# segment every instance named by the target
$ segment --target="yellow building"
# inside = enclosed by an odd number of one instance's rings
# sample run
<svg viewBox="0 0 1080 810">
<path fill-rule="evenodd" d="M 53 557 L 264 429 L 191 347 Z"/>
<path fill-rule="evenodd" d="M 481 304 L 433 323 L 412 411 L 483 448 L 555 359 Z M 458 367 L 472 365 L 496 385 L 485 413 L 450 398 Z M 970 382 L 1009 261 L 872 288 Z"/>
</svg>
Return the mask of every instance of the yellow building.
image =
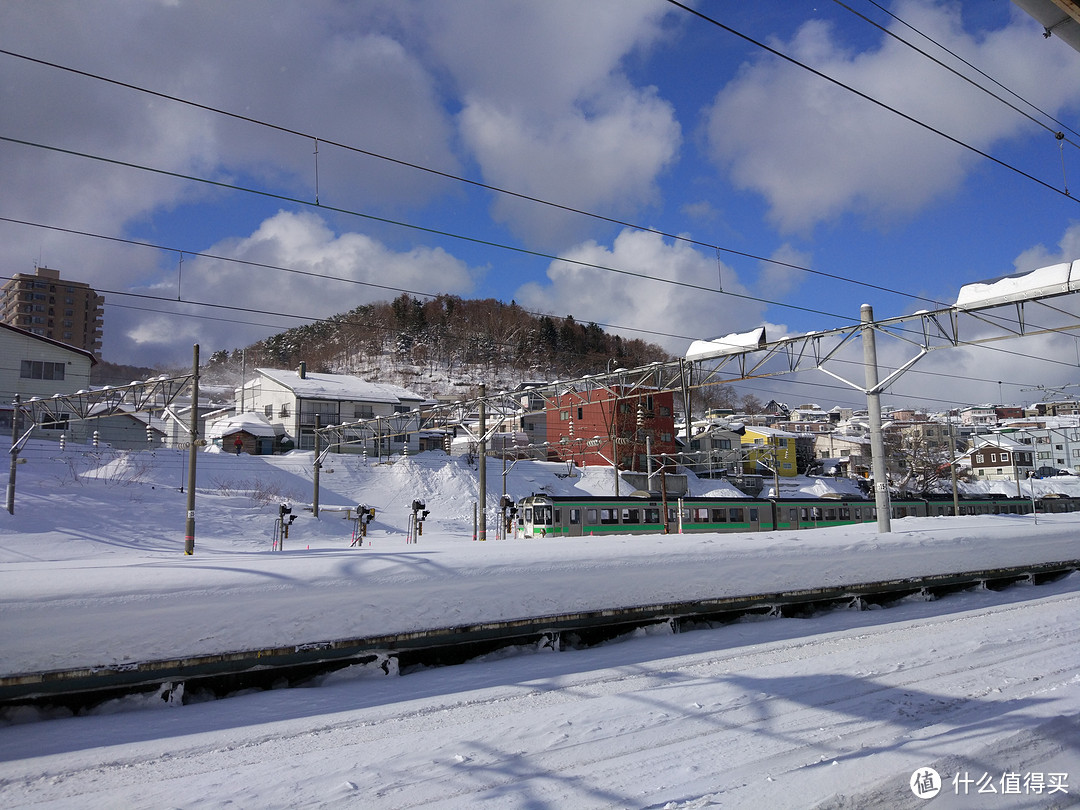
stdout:
<svg viewBox="0 0 1080 810">
<path fill-rule="evenodd" d="M 793 477 L 797 475 L 796 434 L 767 427 L 746 425 L 745 434 L 741 437 L 742 447 L 746 454 L 744 465 L 745 473 L 757 473 L 759 464 L 782 477 Z"/>
</svg>

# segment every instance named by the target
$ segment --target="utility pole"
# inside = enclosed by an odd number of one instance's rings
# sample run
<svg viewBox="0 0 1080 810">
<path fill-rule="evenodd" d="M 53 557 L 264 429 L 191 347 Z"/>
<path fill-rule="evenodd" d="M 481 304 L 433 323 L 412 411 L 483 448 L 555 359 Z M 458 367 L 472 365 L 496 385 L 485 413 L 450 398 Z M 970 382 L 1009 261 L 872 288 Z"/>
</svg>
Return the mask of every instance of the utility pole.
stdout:
<svg viewBox="0 0 1080 810">
<path fill-rule="evenodd" d="M 487 449 L 486 432 L 486 386 L 483 382 L 479 384 L 479 448 L 478 467 L 479 489 L 479 512 L 478 539 L 485 542 L 487 538 L 486 517 L 486 453 Z"/>
<path fill-rule="evenodd" d="M 198 401 L 199 397 L 199 344 L 194 344 L 193 349 L 193 370 L 190 419 L 190 437 L 188 475 L 187 509 L 185 533 L 185 555 L 192 555 L 194 551 L 195 539 L 195 503 L 196 467 L 199 433 Z"/>
<path fill-rule="evenodd" d="M 879 533 L 889 533 L 891 529 L 891 505 L 886 474 L 881 412 L 881 395 L 879 384 L 876 350 L 876 339 L 873 323 L 873 309 L 868 303 L 861 306 L 861 316 L 864 357 L 864 364 L 872 462 L 872 468 L 875 485 L 875 498 L 878 529 Z"/>
<path fill-rule="evenodd" d="M 6 507 L 9 514 L 14 515 L 15 485 L 19 451 L 17 446 L 20 409 L 20 396 L 17 392 L 14 397 L 12 415 L 12 434 L 10 452 L 9 478 L 6 495 Z"/>
<path fill-rule="evenodd" d="M 320 413 L 314 413 L 314 440 L 313 499 L 312 510 L 314 519 L 319 517 L 319 497 L 320 475 L 321 462 L 320 459 Z"/>
<path fill-rule="evenodd" d="M 950 466 L 952 490 L 954 510 L 953 515 L 958 517 L 960 513 L 959 505 L 958 484 L 956 470 L 956 442 L 953 427 L 951 409 L 948 413 L 948 421 L 950 456 Z"/>
<path fill-rule="evenodd" d="M 683 359 L 680 358 L 680 380 L 682 389 L 685 415 L 685 435 L 686 447 L 689 448 L 692 436 L 692 427 L 690 383 L 689 377 L 692 372 L 692 364 L 688 363 Z"/>
</svg>

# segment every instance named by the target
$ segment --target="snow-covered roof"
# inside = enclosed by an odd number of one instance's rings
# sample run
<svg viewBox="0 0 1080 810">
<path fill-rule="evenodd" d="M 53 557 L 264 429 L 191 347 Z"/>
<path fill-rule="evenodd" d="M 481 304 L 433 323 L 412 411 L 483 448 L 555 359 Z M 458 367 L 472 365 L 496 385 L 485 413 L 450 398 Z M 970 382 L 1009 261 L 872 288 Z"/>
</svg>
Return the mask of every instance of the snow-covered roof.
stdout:
<svg viewBox="0 0 1080 810">
<path fill-rule="evenodd" d="M 754 425 L 746 425 L 746 434 L 753 433 L 763 436 L 784 438 L 786 437 L 793 438 L 798 438 L 799 434 L 770 427 Z"/>
<path fill-rule="evenodd" d="M 1033 451 L 1031 445 L 1016 441 L 1005 435 L 999 434 L 981 434 L 974 436 L 975 446 L 973 449 L 977 450 L 986 447 L 994 447 L 1007 450 L 1026 451 Z"/>
<path fill-rule="evenodd" d="M 253 412 L 247 412 L 234 415 L 208 423 L 207 430 L 207 439 L 217 439 L 223 436 L 243 431 L 257 437 L 266 437 L 271 438 L 276 435 L 275 427 L 265 419 L 262 414 Z"/>
<path fill-rule="evenodd" d="M 167 423 L 163 420 L 156 417 L 146 412 L 137 411 L 125 402 L 118 405 L 112 405 L 104 403 L 99 403 L 92 406 L 88 411 L 88 415 L 95 418 L 107 418 L 115 416 L 127 417 L 146 426 L 160 433 L 167 433 Z"/>
<path fill-rule="evenodd" d="M 320 399 L 391 403 L 412 402 L 418 403 L 428 401 L 423 396 L 396 385 L 371 382 L 355 376 L 306 372 L 303 378 L 296 370 L 257 368 L 258 373 L 288 388 L 299 397 Z"/>
</svg>

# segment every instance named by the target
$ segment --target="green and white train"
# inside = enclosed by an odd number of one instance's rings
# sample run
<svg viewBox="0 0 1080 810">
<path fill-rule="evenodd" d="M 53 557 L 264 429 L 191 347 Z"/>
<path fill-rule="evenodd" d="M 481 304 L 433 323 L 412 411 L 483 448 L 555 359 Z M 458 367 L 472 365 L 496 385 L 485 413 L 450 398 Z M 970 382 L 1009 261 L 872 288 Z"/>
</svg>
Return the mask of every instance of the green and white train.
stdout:
<svg viewBox="0 0 1080 810">
<path fill-rule="evenodd" d="M 690 497 L 662 499 L 654 496 L 557 496 L 535 494 L 517 501 L 519 527 L 524 537 L 559 537 L 702 532 L 745 532 L 805 529 L 876 522 L 877 512 L 875 502 L 854 497 L 822 498 L 749 498 Z M 1035 500 L 1002 497 L 966 498 L 960 500 L 960 514 L 1030 514 L 1034 512 L 1070 512 L 1080 510 L 1080 499 L 1050 495 Z M 955 509 L 952 497 L 893 500 L 891 504 L 891 518 L 952 515 Z"/>
</svg>

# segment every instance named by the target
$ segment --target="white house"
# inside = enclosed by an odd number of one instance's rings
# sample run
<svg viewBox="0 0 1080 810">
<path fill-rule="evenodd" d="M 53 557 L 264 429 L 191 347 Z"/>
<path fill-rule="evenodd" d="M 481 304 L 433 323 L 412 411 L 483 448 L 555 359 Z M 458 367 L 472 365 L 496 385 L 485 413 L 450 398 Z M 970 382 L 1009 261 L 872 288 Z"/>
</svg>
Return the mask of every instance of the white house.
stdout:
<svg viewBox="0 0 1080 810">
<path fill-rule="evenodd" d="M 379 419 L 371 430 L 356 431 L 350 444 L 336 448 L 344 452 L 399 453 L 407 449 L 412 453 L 419 451 L 420 408 L 430 400 L 399 386 L 371 382 L 355 376 L 307 372 L 305 363 L 296 370 L 257 368 L 253 379 L 245 384 L 243 394 L 238 388 L 236 404 L 239 413 L 241 398 L 246 410 L 261 413 L 269 424 L 278 426 L 294 439 L 299 449 L 313 449 L 316 414 L 322 427 Z"/>
<path fill-rule="evenodd" d="M 18 394 L 23 403 L 33 397 L 50 397 L 56 394 L 71 394 L 90 387 L 90 368 L 98 362 L 90 351 L 67 345 L 0 322 L 0 430 L 11 433 L 14 396 Z M 59 436 L 66 426 L 61 419 L 42 426 L 47 434 Z"/>
</svg>

